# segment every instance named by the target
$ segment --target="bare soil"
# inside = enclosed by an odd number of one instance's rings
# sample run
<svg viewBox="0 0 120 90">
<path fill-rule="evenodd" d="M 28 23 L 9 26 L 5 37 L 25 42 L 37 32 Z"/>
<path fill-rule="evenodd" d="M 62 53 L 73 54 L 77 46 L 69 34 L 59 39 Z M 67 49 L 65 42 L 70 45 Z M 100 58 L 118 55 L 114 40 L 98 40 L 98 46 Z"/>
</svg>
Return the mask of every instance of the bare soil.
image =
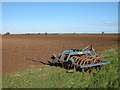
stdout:
<svg viewBox="0 0 120 90">
<path fill-rule="evenodd" d="M 81 49 L 90 44 L 93 44 L 93 46 L 97 53 L 98 53 L 105 50 L 117 48 L 118 46 L 118 36 L 117 34 L 109 35 L 80 35 L 74 34 L 76 35 L 3 35 L 2 38 L 2 66 L 3 74 L 8 73 L 14 72 L 26 69 L 28 69 L 36 67 L 42 67 L 42 65 L 41 63 L 37 63 L 26 59 L 31 58 L 43 58 L 50 59 L 51 55 L 54 54 L 59 54 L 63 52 L 64 50 L 68 50 L 72 48 L 74 48 Z"/>
</svg>

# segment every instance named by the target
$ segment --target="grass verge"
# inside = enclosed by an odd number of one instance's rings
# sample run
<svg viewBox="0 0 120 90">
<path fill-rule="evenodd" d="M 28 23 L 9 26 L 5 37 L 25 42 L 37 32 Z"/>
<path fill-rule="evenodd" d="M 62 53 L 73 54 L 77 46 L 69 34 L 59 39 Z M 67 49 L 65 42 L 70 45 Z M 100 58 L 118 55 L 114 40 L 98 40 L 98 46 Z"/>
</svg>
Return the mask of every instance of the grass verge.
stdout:
<svg viewBox="0 0 120 90">
<path fill-rule="evenodd" d="M 78 71 L 73 73 L 66 73 L 66 70 L 62 68 L 58 67 L 50 66 L 45 65 L 43 68 L 34 68 L 30 70 L 26 70 L 14 73 L 4 75 L 2 79 L 2 87 L 5 88 L 118 88 L 120 87 L 118 75 L 118 50 L 113 50 L 106 51 L 100 54 L 104 55 L 108 55 L 108 57 L 104 57 L 103 60 L 111 62 L 109 65 L 106 65 L 102 68 L 105 70 L 101 71 L 96 71 L 90 74 L 88 74 L 86 75 Z"/>
</svg>

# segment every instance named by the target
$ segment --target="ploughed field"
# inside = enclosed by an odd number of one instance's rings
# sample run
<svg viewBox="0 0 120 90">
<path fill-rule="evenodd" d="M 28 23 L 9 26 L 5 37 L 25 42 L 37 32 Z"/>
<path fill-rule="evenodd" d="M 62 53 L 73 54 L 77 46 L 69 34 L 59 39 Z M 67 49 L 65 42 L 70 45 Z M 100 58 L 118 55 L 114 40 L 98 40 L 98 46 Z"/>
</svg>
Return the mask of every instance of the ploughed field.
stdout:
<svg viewBox="0 0 120 90">
<path fill-rule="evenodd" d="M 110 49 L 113 49 L 118 47 L 118 36 L 117 34 L 105 35 L 84 35 L 77 34 L 73 35 L 3 35 L 2 38 L 2 66 L 3 74 L 8 73 L 14 72 L 26 69 L 28 69 L 36 67 L 42 67 L 43 64 L 36 62 L 28 60 L 28 59 L 33 58 L 43 58 L 50 59 L 51 55 L 53 54 L 57 54 L 57 55 L 61 54 L 64 50 L 68 50 L 74 48 L 78 49 L 82 49 L 86 46 L 92 44 L 94 49 L 95 49 L 97 53 Z"/>
</svg>

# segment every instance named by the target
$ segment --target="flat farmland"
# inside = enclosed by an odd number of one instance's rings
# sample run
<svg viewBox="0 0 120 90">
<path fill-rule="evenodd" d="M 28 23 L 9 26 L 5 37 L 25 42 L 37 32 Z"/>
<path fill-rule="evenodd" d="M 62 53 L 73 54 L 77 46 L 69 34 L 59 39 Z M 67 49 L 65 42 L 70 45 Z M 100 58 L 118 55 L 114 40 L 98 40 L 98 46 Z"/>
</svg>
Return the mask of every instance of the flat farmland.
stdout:
<svg viewBox="0 0 120 90">
<path fill-rule="evenodd" d="M 64 50 L 68 50 L 73 48 L 82 49 L 86 46 L 92 44 L 93 44 L 93 48 L 95 49 L 97 53 L 107 50 L 112 49 L 114 49 L 118 47 L 118 35 L 116 34 L 106 35 L 86 35 L 82 34 L 68 35 L 51 35 L 47 34 L 49 35 L 2 35 L 2 66 L 3 74 L 10 73 L 26 69 L 28 69 L 36 67 L 42 67 L 42 64 L 40 63 L 38 63 L 28 60 L 30 58 L 43 58 L 50 59 L 51 55 L 54 54 L 59 54 L 63 52 Z"/>
</svg>

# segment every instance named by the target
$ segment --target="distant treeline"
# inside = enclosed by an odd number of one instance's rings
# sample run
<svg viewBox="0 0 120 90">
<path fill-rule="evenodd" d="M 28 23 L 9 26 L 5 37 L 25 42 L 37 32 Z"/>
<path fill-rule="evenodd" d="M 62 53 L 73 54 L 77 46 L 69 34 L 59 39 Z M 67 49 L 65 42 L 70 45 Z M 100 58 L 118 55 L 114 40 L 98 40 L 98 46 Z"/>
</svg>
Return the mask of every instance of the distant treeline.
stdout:
<svg viewBox="0 0 120 90">
<path fill-rule="evenodd" d="M 99 33 L 74 33 L 76 32 L 72 33 L 46 33 L 48 32 L 42 33 L 31 33 L 19 34 L 11 34 L 10 32 L 6 32 L 6 33 L 2 35 L 49 35 L 47 34 L 52 35 L 65 34 L 120 34 L 118 33 L 107 33 L 103 32 Z"/>
</svg>

